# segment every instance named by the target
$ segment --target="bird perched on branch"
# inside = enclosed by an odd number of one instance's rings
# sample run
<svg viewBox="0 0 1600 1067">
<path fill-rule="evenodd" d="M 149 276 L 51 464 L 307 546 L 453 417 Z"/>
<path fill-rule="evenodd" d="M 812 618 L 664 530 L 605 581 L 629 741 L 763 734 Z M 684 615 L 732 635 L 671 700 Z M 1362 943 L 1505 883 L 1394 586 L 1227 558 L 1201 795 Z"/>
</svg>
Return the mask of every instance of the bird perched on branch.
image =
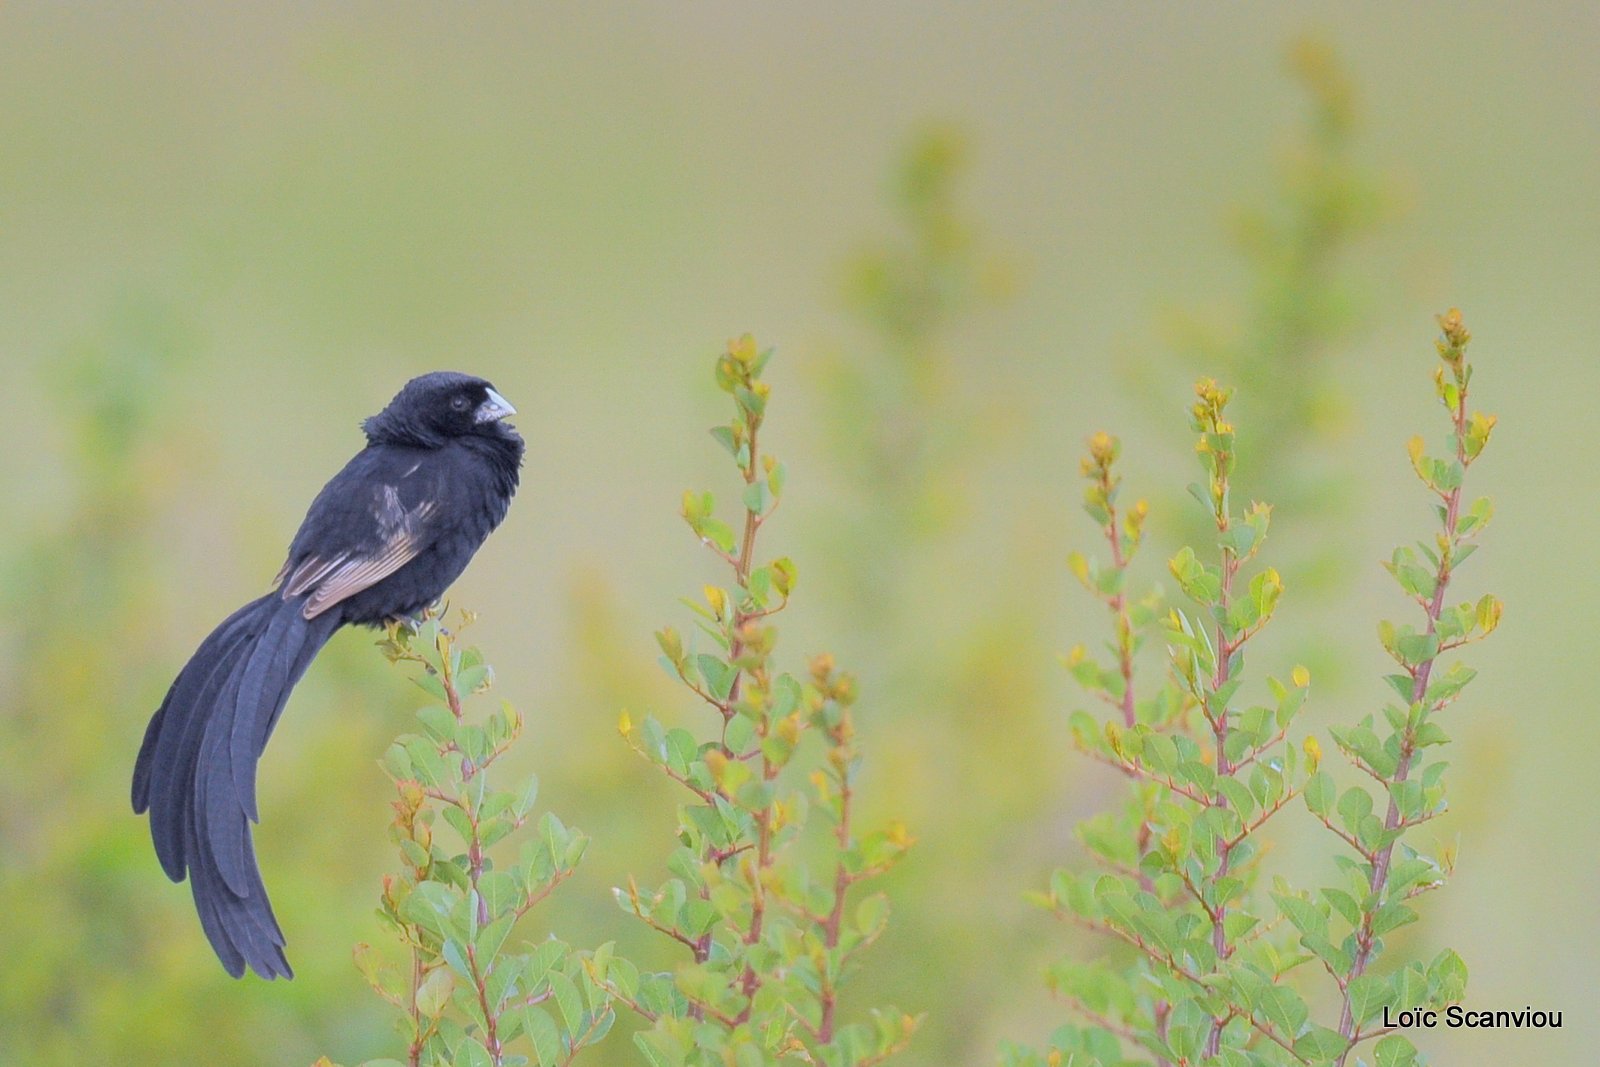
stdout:
<svg viewBox="0 0 1600 1067">
<path fill-rule="evenodd" d="M 240 977 L 248 966 L 263 978 L 293 977 L 283 951 L 285 939 L 267 898 L 247 821 L 259 821 L 255 792 L 256 764 L 296 682 L 331 635 L 347 623 L 376 627 L 415 616 L 441 597 L 504 516 L 517 486 L 525 442 L 504 420 L 515 409 L 482 378 L 439 371 L 409 381 L 381 413 L 363 422 L 368 444 L 318 493 L 293 541 L 272 591 L 234 612 L 204 640 L 174 682 L 146 730 L 134 772 L 132 794 L 134 812 L 149 811 L 152 839 L 163 869 L 174 882 L 189 878 L 202 927 L 229 975 Z"/>
</svg>

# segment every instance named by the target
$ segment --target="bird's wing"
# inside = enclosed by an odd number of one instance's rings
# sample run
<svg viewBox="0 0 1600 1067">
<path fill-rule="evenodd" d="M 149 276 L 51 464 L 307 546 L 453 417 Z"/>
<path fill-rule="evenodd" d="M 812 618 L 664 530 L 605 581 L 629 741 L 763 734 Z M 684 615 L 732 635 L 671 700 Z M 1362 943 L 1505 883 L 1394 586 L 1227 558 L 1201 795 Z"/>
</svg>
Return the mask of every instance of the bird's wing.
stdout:
<svg viewBox="0 0 1600 1067">
<path fill-rule="evenodd" d="M 432 518 L 438 510 L 438 499 L 425 489 L 426 477 L 412 481 L 416 466 L 402 472 L 381 469 L 389 464 L 353 462 L 319 494 L 277 580 L 284 598 L 305 596 L 301 614 L 311 620 L 342 601 L 378 583 L 416 557 L 432 540 Z"/>
</svg>

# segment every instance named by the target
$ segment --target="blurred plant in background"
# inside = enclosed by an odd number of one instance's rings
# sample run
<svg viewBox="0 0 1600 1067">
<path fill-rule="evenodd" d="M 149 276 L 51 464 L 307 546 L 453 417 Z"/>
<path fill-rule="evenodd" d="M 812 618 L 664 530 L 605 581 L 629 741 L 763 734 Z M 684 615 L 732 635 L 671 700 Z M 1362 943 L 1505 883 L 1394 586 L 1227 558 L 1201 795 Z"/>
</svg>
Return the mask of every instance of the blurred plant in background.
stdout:
<svg viewBox="0 0 1600 1067">
<path fill-rule="evenodd" d="M 58 520 L 6 554 L 0 627 L 0 674 L 5 678 L 6 712 L 0 719 L 0 749 L 8 755 L 8 772 L 0 776 L 0 836 L 6 852 L 0 867 L 0 911 L 15 930 L 50 930 L 51 937 L 10 938 L 0 976 L 0 1017 L 10 1035 L 8 1051 L 22 1062 L 62 1062 L 111 1057 L 116 1024 L 134 1028 L 170 990 L 122 969 L 120 959 L 150 951 L 157 931 L 140 921 L 143 909 L 132 857 L 146 846 L 130 821 L 127 776 L 111 770 L 128 759 L 118 721 L 131 723 L 160 698 L 152 655 L 158 648 L 160 614 L 172 595 L 159 562 L 159 511 L 173 485 L 161 472 L 182 464 L 182 441 L 159 432 L 182 403 L 171 387 L 193 355 L 193 342 L 178 315 L 159 303 L 130 300 L 52 370 L 47 383 L 67 445 L 73 483 Z M 28 1019 L 54 1018 L 55 1028 L 29 1024 Z M 103 1056 L 96 1057 L 81 1044 L 86 1035 Z M 95 715 L 63 713 L 94 706 Z"/>
<path fill-rule="evenodd" d="M 53 424 L 67 437 L 69 488 L 57 518 L 5 553 L 0 640 L 0 676 L 5 677 L 6 714 L 0 717 L 0 752 L 38 757 L 12 760 L 0 781 L 0 836 L 7 854 L 0 866 L 0 909 L 10 930 L 49 931 L 49 936 L 11 937 L 0 977 L 0 1020 L 11 1034 L 9 1054 L 26 1063 L 205 1061 L 211 1057 L 247 1063 L 287 1008 L 312 1003 L 320 973 L 292 986 L 280 1003 L 230 996 L 194 927 L 188 889 L 156 877 L 147 837 L 129 809 L 128 789 L 142 718 L 158 703 L 176 665 L 167 659 L 169 619 L 184 594 L 201 587 L 187 569 L 205 564 L 174 559 L 171 549 L 192 534 L 172 527 L 176 499 L 206 450 L 187 428 L 188 378 L 202 348 L 187 320 L 160 300 L 123 299 L 95 334 L 50 369 Z M 335 905 L 319 909 L 291 937 L 324 923 L 336 929 L 361 911 L 337 893 L 360 877 L 354 866 L 325 870 L 316 864 L 286 870 L 282 892 L 288 905 L 333 893 Z M 329 777 L 317 795 L 269 795 L 281 828 L 303 825 L 316 807 L 354 804 L 360 783 L 347 774 Z M 361 855 L 360 829 L 341 823 L 293 831 L 302 847 L 316 848 L 339 838 Z M 335 652 L 318 686 L 368 687 L 374 676 Z M 321 750 L 304 772 L 315 780 L 365 742 L 359 729 Z M 208 1033 L 166 1009 L 174 1000 L 229 1014 L 231 1027 Z M 361 1012 L 325 1017 L 328 1027 L 361 1027 Z"/>
<path fill-rule="evenodd" d="M 959 201 L 973 153 L 966 137 L 954 127 L 932 127 L 912 136 L 892 174 L 892 196 L 899 232 L 856 253 L 846 264 L 845 301 L 869 339 L 821 362 L 818 371 L 820 397 L 828 412 L 824 445 L 844 484 L 828 524 L 843 588 L 852 596 L 848 616 L 860 632 L 877 633 L 901 608 L 919 553 L 952 529 L 973 497 L 966 483 L 981 452 L 998 444 L 976 426 L 983 410 L 956 375 L 960 357 L 953 337 L 967 319 L 998 307 L 1013 284 L 1008 266 L 985 246 L 979 228 Z"/>
<path fill-rule="evenodd" d="M 1238 209 L 1232 224 L 1233 247 L 1244 270 L 1244 291 L 1235 304 L 1173 309 L 1161 326 L 1168 357 L 1188 375 L 1206 374 L 1227 380 L 1238 388 L 1237 408 L 1257 432 L 1240 448 L 1251 494 L 1274 500 L 1280 524 L 1333 518 L 1350 512 L 1353 477 L 1338 464 L 1334 444 L 1349 434 L 1353 398 L 1345 368 L 1351 348 L 1369 328 L 1386 279 L 1371 255 L 1355 257 L 1399 212 L 1391 183 L 1360 162 L 1361 115 L 1354 84 L 1330 44 L 1315 38 L 1301 38 L 1287 50 L 1286 68 L 1306 97 L 1304 123 L 1286 147 L 1265 200 Z M 1296 553 L 1282 567 L 1297 589 L 1327 589 L 1348 571 L 1349 561 L 1340 541 L 1297 539 Z M 1127 366 L 1137 396 L 1149 402 L 1171 394 L 1159 362 L 1133 361 Z M 1173 509 L 1181 538 L 1192 541 L 1199 533 L 1186 510 Z"/>
<path fill-rule="evenodd" d="M 929 988 L 926 959 L 942 960 L 938 1000 L 911 1055 L 933 1062 L 978 1062 L 992 1056 L 993 1038 L 986 1027 L 1011 995 L 986 962 L 999 958 L 1028 960 L 1038 948 L 1021 895 L 996 889 L 995 871 L 1032 868 L 1038 845 L 1026 834 L 996 834 L 995 826 L 1036 824 L 1053 798 L 1044 664 L 1049 660 L 1043 605 L 1028 594 L 1025 565 L 1009 571 L 1003 583 L 979 592 L 950 582 L 947 575 L 974 548 L 967 542 L 982 495 L 972 481 L 995 451 L 1012 444 L 1004 399 L 990 395 L 961 370 L 988 357 L 967 347 L 1018 284 L 1012 269 L 985 234 L 966 200 L 974 154 L 964 134 L 949 126 L 933 126 L 914 134 L 891 174 L 895 236 L 870 243 L 848 260 L 844 296 L 862 337 L 822 364 L 815 401 L 823 412 L 823 441 L 839 482 L 821 534 L 837 627 L 850 637 L 843 652 L 879 684 L 874 718 L 863 726 L 869 746 L 881 753 L 874 772 L 899 790 L 901 810 L 921 835 L 919 871 L 891 874 L 888 888 L 900 904 L 883 953 L 867 963 L 867 981 L 892 999 L 922 1004 Z"/>
</svg>

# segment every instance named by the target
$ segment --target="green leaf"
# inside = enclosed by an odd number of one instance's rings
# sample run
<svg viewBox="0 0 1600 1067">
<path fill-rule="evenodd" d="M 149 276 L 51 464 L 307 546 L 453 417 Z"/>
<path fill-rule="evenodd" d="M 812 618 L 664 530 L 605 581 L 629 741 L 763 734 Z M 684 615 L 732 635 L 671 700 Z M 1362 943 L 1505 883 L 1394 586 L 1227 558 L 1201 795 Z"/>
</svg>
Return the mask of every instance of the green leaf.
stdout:
<svg viewBox="0 0 1600 1067">
<path fill-rule="evenodd" d="M 428 672 L 417 675 L 413 675 L 411 680 L 420 688 L 440 701 L 444 701 L 448 699 L 442 682 L 436 674 Z"/>
<path fill-rule="evenodd" d="M 439 786 L 444 780 L 447 772 L 445 763 L 434 743 L 424 738 L 413 736 L 406 740 L 405 749 L 410 761 L 413 773 L 418 781 L 425 786 Z"/>
<path fill-rule="evenodd" d="M 1222 547 L 1230 549 L 1238 556 L 1243 557 L 1248 555 L 1256 540 L 1257 531 L 1248 525 L 1242 524 L 1237 524 L 1230 527 L 1228 532 L 1218 537 L 1218 544 Z"/>
<path fill-rule="evenodd" d="M 1380 1039 L 1374 1048 L 1376 1067 L 1412 1067 L 1416 1062 L 1417 1051 L 1409 1040 L 1399 1034 L 1389 1034 Z"/>
<path fill-rule="evenodd" d="M 418 709 L 416 716 L 429 734 L 441 742 L 448 743 L 454 740 L 457 723 L 452 713 L 443 705 L 431 704 Z"/>
<path fill-rule="evenodd" d="M 1358 1024 L 1363 1023 L 1377 1015 L 1389 1000 L 1390 984 L 1386 979 L 1370 975 L 1364 975 L 1351 981 L 1347 989 L 1352 1017 Z"/>
<path fill-rule="evenodd" d="M 666 627 L 659 631 L 655 635 L 658 645 L 668 660 L 675 666 L 682 662 L 684 655 L 681 637 L 673 627 Z"/>
<path fill-rule="evenodd" d="M 727 722 L 725 737 L 725 741 L 729 749 L 736 754 L 746 752 L 755 739 L 755 731 L 756 727 L 754 721 L 744 715 L 736 715 Z"/>
<path fill-rule="evenodd" d="M 463 669 L 456 677 L 455 681 L 458 691 L 469 695 L 477 693 L 490 687 L 493 683 L 493 668 L 487 664 L 478 664 Z"/>
<path fill-rule="evenodd" d="M 1419 917 L 1415 911 L 1398 901 L 1392 901 L 1378 910 L 1373 921 L 1373 932 L 1375 936 L 1380 936 L 1388 932 L 1416 921 Z"/>
<path fill-rule="evenodd" d="M 459 1048 L 453 1062 L 454 1067 L 493 1067 L 493 1060 L 485 1047 L 476 1038 L 469 1038 Z"/>
<path fill-rule="evenodd" d="M 718 519 L 707 517 L 700 524 L 699 532 L 703 539 L 711 543 L 721 551 L 725 553 L 731 554 L 734 548 L 735 540 L 732 529 L 724 522 Z"/>
<path fill-rule="evenodd" d="M 490 922 L 480 930 L 474 946 L 480 966 L 487 967 L 494 961 L 509 934 L 517 915 L 509 912 Z"/>
<path fill-rule="evenodd" d="M 554 1067 L 561 1062 L 565 1052 L 560 1030 L 550 1014 L 540 1006 L 531 1006 L 524 1011 L 524 1029 L 533 1045 L 539 1067 Z"/>
<path fill-rule="evenodd" d="M 1467 967 L 1461 957 L 1452 950 L 1446 949 L 1431 962 L 1428 969 L 1429 985 L 1434 990 L 1430 1000 L 1436 1004 L 1446 1004 L 1460 1001 L 1464 996 L 1468 975 Z"/>
<path fill-rule="evenodd" d="M 1326 771 L 1318 770 L 1307 782 L 1304 793 L 1308 808 L 1317 815 L 1326 816 L 1334 804 L 1337 791 L 1335 784 Z"/>
<path fill-rule="evenodd" d="M 1177 769 L 1179 759 L 1176 747 L 1172 739 L 1163 734 L 1153 734 L 1145 737 L 1143 754 L 1145 762 L 1154 769 L 1164 774 L 1170 775 Z"/>
<path fill-rule="evenodd" d="M 1294 1042 L 1294 1050 L 1297 1056 L 1313 1061 L 1331 1061 L 1336 1059 L 1348 1045 L 1348 1041 L 1337 1031 L 1318 1025 L 1313 1025 L 1307 1032 Z"/>
<path fill-rule="evenodd" d="M 764 412 L 766 400 L 758 393 L 741 385 L 735 387 L 734 394 L 739 405 L 742 409 L 756 416 L 760 416 Z"/>
<path fill-rule="evenodd" d="M 1349 787 L 1340 798 L 1338 805 L 1338 812 L 1347 829 L 1354 833 L 1362 820 L 1372 813 L 1373 805 L 1372 796 L 1362 787 Z"/>
<path fill-rule="evenodd" d="M 1477 671 L 1459 662 L 1455 662 L 1441 675 L 1436 675 L 1427 690 L 1426 699 L 1430 705 L 1437 705 L 1455 698 L 1476 676 Z"/>
<path fill-rule="evenodd" d="M 494 818 L 511 807 L 513 803 L 517 798 L 517 794 L 507 790 L 500 790 L 488 794 L 479 810 L 479 820 L 489 820 Z"/>
<path fill-rule="evenodd" d="M 1384 680 L 1400 697 L 1409 707 L 1413 699 L 1414 681 L 1408 674 L 1390 674 L 1384 676 Z"/>
<path fill-rule="evenodd" d="M 549 977 L 549 982 L 567 1032 L 571 1034 L 579 1033 L 583 1022 L 583 1007 L 577 987 L 567 975 L 559 971 L 552 971 Z"/>
<path fill-rule="evenodd" d="M 701 654 L 696 657 L 696 664 L 712 695 L 719 700 L 725 699 L 730 691 L 734 679 L 737 675 L 737 670 L 725 662 L 710 654 Z"/>
<path fill-rule="evenodd" d="M 544 986 L 548 975 L 560 960 L 566 955 L 568 948 L 565 943 L 553 938 L 540 943 L 528 960 L 526 983 L 529 992 L 539 992 Z"/>
<path fill-rule="evenodd" d="M 634 1034 L 634 1043 L 651 1067 L 679 1067 L 685 1062 L 683 1053 L 675 1048 L 675 1044 L 670 1036 L 655 1031 L 639 1031 Z M 548 1067 L 542 1063 L 540 1067 Z"/>
<path fill-rule="evenodd" d="M 464 944 L 459 940 L 453 937 L 448 937 L 443 940 L 441 947 L 441 955 L 450 967 L 465 981 L 472 982 L 472 969 L 467 959 Z"/>
<path fill-rule="evenodd" d="M 1390 782 L 1389 791 L 1399 816 L 1408 821 L 1413 820 L 1421 814 L 1423 799 L 1423 785 L 1419 780 L 1409 779 L 1410 780 Z"/>
<path fill-rule="evenodd" d="M 414 777 L 413 767 L 407 749 L 401 744 L 397 742 L 389 745 L 382 760 L 382 764 L 386 771 L 395 779 L 406 779 Z"/>
<path fill-rule="evenodd" d="M 1402 633 L 1396 640 L 1396 652 L 1406 664 L 1417 665 L 1437 657 L 1439 649 L 1439 637 L 1435 634 Z"/>
<path fill-rule="evenodd" d="M 1219 601 L 1221 593 L 1221 573 L 1215 568 L 1200 562 L 1191 548 L 1185 546 L 1169 561 L 1169 568 L 1184 592 L 1190 599 L 1204 606 L 1213 606 Z"/>
<path fill-rule="evenodd" d="M 668 765 L 679 774 L 687 774 L 689 765 L 698 758 L 698 742 L 688 730 L 681 728 L 674 728 L 667 732 L 665 740 Z"/>
<path fill-rule="evenodd" d="M 863 936 L 871 936 L 881 931 L 887 921 L 889 913 L 889 904 L 886 895 L 879 893 L 863 898 L 856 907 L 855 916 L 856 927 Z"/>
<path fill-rule="evenodd" d="M 1214 788 L 1217 776 L 1213 769 L 1198 760 L 1187 760 L 1179 767 L 1179 775 L 1180 779 L 1200 791 L 1210 793 Z"/>
<path fill-rule="evenodd" d="M 1328 936 L 1329 918 L 1327 910 L 1308 900 L 1287 894 L 1273 894 L 1273 898 L 1278 905 L 1279 909 L 1289 921 L 1301 934 L 1324 939 Z"/>
<path fill-rule="evenodd" d="M 415 996 L 415 1004 L 419 1012 L 430 1018 L 438 1016 L 446 1005 L 454 988 L 454 976 L 448 967 L 439 966 L 432 970 L 417 988 Z"/>
<path fill-rule="evenodd" d="M 1450 737 L 1437 723 L 1429 721 L 1421 724 L 1416 730 L 1415 743 L 1418 748 L 1448 743 Z"/>
<path fill-rule="evenodd" d="M 758 516 L 764 515 L 770 508 L 772 501 L 772 495 L 765 482 L 759 480 L 748 484 L 742 494 L 742 502 L 748 511 Z"/>
<path fill-rule="evenodd" d="M 582 1042 L 574 1041 L 577 1048 L 589 1047 L 597 1044 L 607 1036 L 615 1022 L 616 1013 L 608 1004 L 600 1013 L 589 1031 L 584 1035 L 577 1035 L 585 1038 Z"/>
<path fill-rule="evenodd" d="M 466 813 L 459 807 L 453 805 L 442 808 L 442 815 L 446 823 L 465 841 L 470 841 L 472 837 L 472 830 L 470 821 Z"/>
<path fill-rule="evenodd" d="M 1236 779 L 1226 775 L 1219 775 L 1216 782 L 1217 791 L 1230 804 L 1241 819 L 1248 819 L 1257 806 L 1247 787 Z"/>
<path fill-rule="evenodd" d="M 450 917 L 461 896 L 446 885 L 432 881 L 424 881 L 414 887 L 401 906 L 401 917 L 435 934 L 461 933 L 454 929 L 450 922 Z"/>
<path fill-rule="evenodd" d="M 1280 1035 L 1291 1041 L 1295 1040 L 1308 1015 L 1308 1010 L 1303 1001 L 1295 991 L 1285 985 L 1268 985 L 1261 992 L 1258 999 L 1261 1015 L 1276 1027 Z"/>
<path fill-rule="evenodd" d="M 691 938 L 696 938 L 704 934 L 721 916 L 719 911 L 711 902 L 701 899 L 694 899 L 686 902 L 683 906 L 677 921 L 680 929 Z"/>
<path fill-rule="evenodd" d="M 1352 926 L 1360 925 L 1361 917 L 1361 910 L 1358 902 L 1347 892 L 1333 888 L 1323 888 L 1320 892 L 1325 900 Z"/>
<path fill-rule="evenodd" d="M 522 819 L 530 812 L 536 800 L 538 793 L 538 781 L 536 777 L 530 777 L 512 805 L 511 811 L 516 818 Z"/>
</svg>

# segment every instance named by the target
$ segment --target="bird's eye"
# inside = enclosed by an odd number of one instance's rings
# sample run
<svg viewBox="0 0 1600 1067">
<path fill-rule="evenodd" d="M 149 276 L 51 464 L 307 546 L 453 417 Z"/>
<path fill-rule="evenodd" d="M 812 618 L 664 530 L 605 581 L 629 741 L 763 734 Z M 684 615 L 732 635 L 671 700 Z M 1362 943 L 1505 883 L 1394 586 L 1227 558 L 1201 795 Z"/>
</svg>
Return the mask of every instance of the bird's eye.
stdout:
<svg viewBox="0 0 1600 1067">
<path fill-rule="evenodd" d="M 471 402 L 466 396 L 458 395 L 452 399 L 451 404 L 452 408 L 457 411 L 466 411 L 470 406 Z"/>
</svg>

